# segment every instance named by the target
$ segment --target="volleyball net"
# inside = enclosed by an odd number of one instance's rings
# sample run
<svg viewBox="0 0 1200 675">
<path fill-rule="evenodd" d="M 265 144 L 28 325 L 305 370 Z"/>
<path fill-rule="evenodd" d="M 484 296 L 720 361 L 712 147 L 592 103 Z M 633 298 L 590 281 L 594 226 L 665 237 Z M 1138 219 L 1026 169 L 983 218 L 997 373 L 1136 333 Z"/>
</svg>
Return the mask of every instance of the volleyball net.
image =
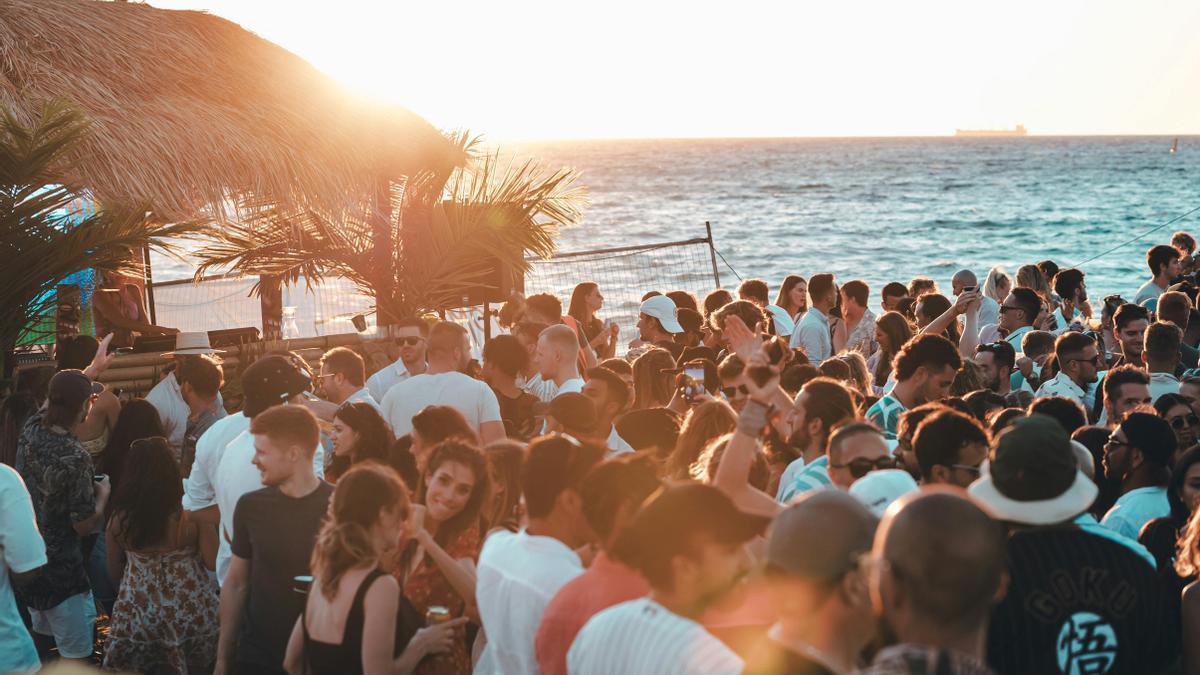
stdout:
<svg viewBox="0 0 1200 675">
<path fill-rule="evenodd" d="M 525 294 L 550 293 L 562 299 L 565 313 L 574 287 L 583 281 L 596 281 L 606 299 L 602 316 L 616 320 L 625 332 L 634 330 L 642 295 L 649 290 L 663 291 L 682 290 L 695 294 L 699 299 L 722 283 L 710 226 L 706 222 L 704 238 L 555 254 L 550 259 L 532 258 L 524 280 Z M 261 302 L 253 292 L 257 277 L 220 276 L 152 282 L 146 295 L 154 323 L 187 331 L 210 331 L 263 326 Z M 304 279 L 283 291 L 283 307 L 292 307 L 295 324 L 289 337 L 312 337 L 356 332 L 353 321 L 361 315 L 369 327 L 375 326 L 374 301 L 345 278 L 329 278 L 309 289 Z M 474 314 L 477 322 L 483 316 L 482 307 L 460 309 L 450 314 L 456 319 Z M 90 279 L 82 282 L 84 294 L 91 296 Z M 290 330 L 285 319 L 284 334 Z"/>
</svg>

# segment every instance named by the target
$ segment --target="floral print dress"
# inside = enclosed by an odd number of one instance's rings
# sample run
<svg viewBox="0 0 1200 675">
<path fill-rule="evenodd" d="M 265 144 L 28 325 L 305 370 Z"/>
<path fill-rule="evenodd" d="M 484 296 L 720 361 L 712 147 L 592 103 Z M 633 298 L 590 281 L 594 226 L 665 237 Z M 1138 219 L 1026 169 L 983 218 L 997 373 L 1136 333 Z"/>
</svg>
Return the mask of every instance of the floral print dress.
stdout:
<svg viewBox="0 0 1200 675">
<path fill-rule="evenodd" d="M 463 616 L 466 603 L 455 590 L 429 555 L 425 555 L 419 567 L 405 578 L 403 569 L 397 569 L 395 574 L 401 582 L 404 595 L 424 617 L 430 606 L 441 606 L 447 608 L 452 619 Z M 447 675 L 471 672 L 471 659 L 467 647 L 465 632 L 460 626 L 458 638 L 449 652 L 430 656 L 422 660 L 415 671 L 416 675 Z M 476 526 L 463 531 L 445 549 L 446 553 L 456 560 L 468 558 L 477 560 L 481 548 L 480 529 Z"/>
<path fill-rule="evenodd" d="M 215 662 L 219 632 L 218 617 L 219 595 L 194 546 L 164 551 L 126 552 L 127 559 L 121 587 L 113 612 L 104 662 L 105 669 L 131 672 L 162 671 L 184 674 L 210 672 Z"/>
</svg>

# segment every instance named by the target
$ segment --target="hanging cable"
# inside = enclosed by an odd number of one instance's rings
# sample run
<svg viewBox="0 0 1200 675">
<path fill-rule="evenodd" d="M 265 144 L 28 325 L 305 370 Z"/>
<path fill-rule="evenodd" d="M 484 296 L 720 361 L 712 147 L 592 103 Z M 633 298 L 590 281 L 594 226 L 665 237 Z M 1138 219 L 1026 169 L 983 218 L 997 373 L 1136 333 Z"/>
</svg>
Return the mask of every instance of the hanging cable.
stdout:
<svg viewBox="0 0 1200 675">
<path fill-rule="evenodd" d="M 720 258 L 727 268 L 738 278 L 739 282 L 743 280 L 742 276 L 728 262 L 723 255 L 720 250 L 714 247 L 713 249 Z"/>
<path fill-rule="evenodd" d="M 1137 236 L 1076 264 L 1072 266 L 1078 268 L 1097 259 L 1122 248 L 1181 220 L 1194 213 L 1200 211 L 1200 205 L 1191 210 L 1145 232 Z"/>
</svg>

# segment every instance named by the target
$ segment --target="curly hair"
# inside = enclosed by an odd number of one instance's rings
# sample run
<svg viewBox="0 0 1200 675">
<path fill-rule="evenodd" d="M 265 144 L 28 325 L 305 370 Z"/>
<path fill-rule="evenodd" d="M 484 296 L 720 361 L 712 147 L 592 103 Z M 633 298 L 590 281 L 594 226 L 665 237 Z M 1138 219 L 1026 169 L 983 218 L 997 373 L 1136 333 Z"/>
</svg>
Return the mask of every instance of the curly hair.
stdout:
<svg viewBox="0 0 1200 675">
<path fill-rule="evenodd" d="M 706 445 L 715 438 L 722 436 L 733 431 L 737 422 L 737 416 L 727 402 L 720 400 L 709 400 L 691 409 L 686 414 L 673 451 L 666 461 L 664 469 L 666 478 L 682 480 L 691 477 L 691 470 Z"/>
</svg>

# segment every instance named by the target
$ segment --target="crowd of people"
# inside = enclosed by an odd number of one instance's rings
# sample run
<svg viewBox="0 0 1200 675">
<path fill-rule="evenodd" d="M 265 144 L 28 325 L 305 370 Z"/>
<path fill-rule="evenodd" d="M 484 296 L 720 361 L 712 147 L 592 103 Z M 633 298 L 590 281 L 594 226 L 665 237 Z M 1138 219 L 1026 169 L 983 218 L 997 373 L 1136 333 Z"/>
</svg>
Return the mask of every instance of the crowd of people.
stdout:
<svg viewBox="0 0 1200 675">
<path fill-rule="evenodd" d="M 1117 295 L 1092 303 L 1083 271 L 1045 261 L 979 276 L 965 269 L 942 281 L 921 277 L 876 288 L 827 273 L 787 276 L 776 290 L 757 278 L 698 298 L 684 291 L 651 291 L 641 300 L 636 339 L 624 345 L 597 283 L 580 283 L 567 303 L 549 293 L 513 298 L 500 312 L 502 329 L 482 345 L 455 322 L 415 316 L 388 328 L 391 363 L 370 373 L 361 351 L 339 346 L 311 365 L 294 352 L 269 353 L 233 373 L 204 334 L 179 333 L 170 371 L 143 399 L 122 400 L 96 381 L 113 358 L 110 337 L 61 339 L 54 367 L 23 370 L 0 412 L 0 672 L 32 672 L 51 658 L 90 661 L 117 671 L 166 673 L 841 674 L 1200 673 L 1200 302 L 1194 239 L 1182 232 L 1145 255 L 1150 278 L 1128 301 Z"/>
</svg>

